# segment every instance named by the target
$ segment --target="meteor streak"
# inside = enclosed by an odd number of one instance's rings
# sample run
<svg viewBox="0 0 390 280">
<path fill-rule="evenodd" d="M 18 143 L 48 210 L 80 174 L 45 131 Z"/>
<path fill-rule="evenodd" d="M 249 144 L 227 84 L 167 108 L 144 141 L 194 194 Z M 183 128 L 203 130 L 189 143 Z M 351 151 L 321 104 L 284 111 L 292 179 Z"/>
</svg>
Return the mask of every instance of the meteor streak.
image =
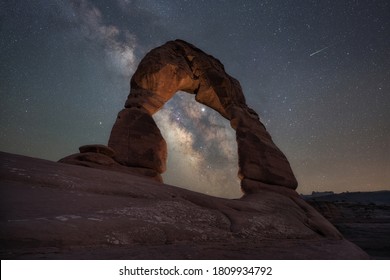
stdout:
<svg viewBox="0 0 390 280">
<path fill-rule="evenodd" d="M 310 57 L 319 53 L 329 48 L 331 46 L 326 46 L 328 47 L 325 47 L 321 49 L 310 54 Z"/>
</svg>

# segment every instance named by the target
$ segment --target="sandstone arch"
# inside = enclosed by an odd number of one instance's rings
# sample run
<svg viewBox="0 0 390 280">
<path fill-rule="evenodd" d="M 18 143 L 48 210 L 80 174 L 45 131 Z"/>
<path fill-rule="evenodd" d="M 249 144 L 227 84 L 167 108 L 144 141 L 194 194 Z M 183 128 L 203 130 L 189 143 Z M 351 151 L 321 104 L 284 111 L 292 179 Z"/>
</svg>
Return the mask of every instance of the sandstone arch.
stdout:
<svg viewBox="0 0 390 280">
<path fill-rule="evenodd" d="M 161 174 L 166 170 L 167 149 L 166 143 L 152 117 L 177 91 L 184 91 L 194 95 L 197 101 L 217 111 L 224 117 L 230 121 L 232 128 L 236 130 L 236 137 L 238 149 L 239 169 L 239 175 L 243 191 L 248 193 L 268 185 L 273 185 L 296 189 L 297 182 L 286 157 L 273 142 L 271 137 L 264 127 L 255 111 L 248 107 L 239 82 L 225 72 L 224 67 L 221 62 L 192 45 L 182 40 L 174 40 L 167 43 L 150 51 L 141 61 L 131 80 L 131 89 L 124 108 L 119 114 L 111 132 L 108 146 L 115 151 L 114 160 L 124 166 L 154 170 Z"/>
</svg>

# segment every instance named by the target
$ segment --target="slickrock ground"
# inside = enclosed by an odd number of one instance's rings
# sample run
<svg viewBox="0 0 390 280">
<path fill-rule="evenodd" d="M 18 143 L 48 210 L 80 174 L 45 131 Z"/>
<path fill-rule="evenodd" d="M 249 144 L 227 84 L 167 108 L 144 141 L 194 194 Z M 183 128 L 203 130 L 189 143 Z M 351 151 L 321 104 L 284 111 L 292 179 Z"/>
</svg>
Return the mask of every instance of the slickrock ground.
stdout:
<svg viewBox="0 0 390 280">
<path fill-rule="evenodd" d="M 343 238 L 331 224 L 300 198 L 265 186 L 254 194 L 247 195 L 241 199 L 232 200 L 213 197 L 160 183 L 149 178 L 124 173 L 66 164 L 4 153 L 0 153 L 0 225 L 0 255 L 2 259 L 368 259 L 368 255 L 357 246 Z"/>
</svg>

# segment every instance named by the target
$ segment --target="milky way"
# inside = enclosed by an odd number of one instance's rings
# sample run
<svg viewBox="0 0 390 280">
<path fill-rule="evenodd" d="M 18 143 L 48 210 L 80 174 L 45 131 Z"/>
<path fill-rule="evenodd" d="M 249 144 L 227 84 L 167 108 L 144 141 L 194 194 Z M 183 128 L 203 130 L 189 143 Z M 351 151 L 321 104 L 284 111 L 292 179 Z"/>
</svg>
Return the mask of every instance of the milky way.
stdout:
<svg viewBox="0 0 390 280">
<path fill-rule="evenodd" d="M 331 190 L 338 192 L 345 191 L 390 189 L 390 14 L 389 1 L 288 1 L 284 0 L 266 1 L 132 1 L 128 0 L 98 1 L 87 0 L 77 1 L 8 1 L 0 0 L 0 150 L 54 160 L 76 152 L 80 145 L 96 143 L 106 144 L 117 113 L 123 106 L 129 91 L 129 81 L 140 60 L 149 50 L 171 40 L 179 38 L 190 42 L 219 59 L 229 74 L 240 81 L 249 106 L 257 112 L 278 146 L 287 156 L 299 182 L 298 193 Z M 193 94 L 179 93 L 154 117 L 167 141 L 169 149 L 168 170 L 164 176 L 164 182 L 215 195 L 229 197 L 240 197 L 235 136 L 228 122 L 211 109 L 195 102 Z"/>
</svg>

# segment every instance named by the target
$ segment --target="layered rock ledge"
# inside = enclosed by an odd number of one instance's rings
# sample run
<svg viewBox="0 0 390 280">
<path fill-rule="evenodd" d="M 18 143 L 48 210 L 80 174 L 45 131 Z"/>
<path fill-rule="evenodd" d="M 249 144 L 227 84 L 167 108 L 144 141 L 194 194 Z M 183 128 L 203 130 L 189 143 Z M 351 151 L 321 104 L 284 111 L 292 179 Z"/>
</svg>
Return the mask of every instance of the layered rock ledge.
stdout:
<svg viewBox="0 0 390 280">
<path fill-rule="evenodd" d="M 264 185 L 255 193 L 245 195 L 240 199 L 231 200 L 214 197 L 159 183 L 146 177 L 112 171 L 59 163 L 0 152 L 0 191 L 1 209 L 0 254 L 2 259 L 367 259 L 368 255 L 357 246 L 343 238 L 339 232 L 313 208 L 306 203 L 292 190 Z"/>
</svg>

